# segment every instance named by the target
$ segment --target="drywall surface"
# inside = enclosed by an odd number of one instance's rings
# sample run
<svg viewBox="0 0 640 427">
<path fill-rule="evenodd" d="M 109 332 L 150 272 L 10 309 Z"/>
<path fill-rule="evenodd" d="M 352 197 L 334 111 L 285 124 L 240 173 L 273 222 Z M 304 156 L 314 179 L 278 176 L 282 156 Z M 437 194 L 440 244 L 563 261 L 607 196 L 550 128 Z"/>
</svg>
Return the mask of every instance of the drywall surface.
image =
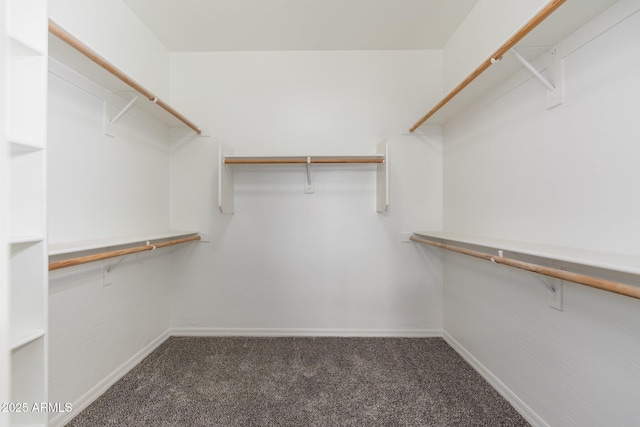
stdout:
<svg viewBox="0 0 640 427">
<path fill-rule="evenodd" d="M 108 130 L 114 137 L 104 134 L 103 111 L 108 94 L 99 87 L 54 60 L 50 60 L 49 133 L 52 148 L 48 154 L 48 190 L 49 244 L 72 241 L 150 233 L 169 230 L 169 159 L 168 130 L 154 119 L 137 110 L 127 113 Z M 116 105 L 108 111 L 112 118 L 119 110 Z"/>
<path fill-rule="evenodd" d="M 148 233 L 169 230 L 169 162 L 168 131 L 141 112 L 132 111 L 117 122 L 112 130 L 113 137 L 103 135 L 103 103 L 101 90 L 54 61 L 50 63 L 48 110 L 48 154 L 49 234 L 51 243 Z M 49 343 L 50 401 L 74 403 L 73 415 L 94 397 L 99 389 L 122 373 L 125 366 L 166 332 L 169 325 L 169 289 L 173 281 L 170 258 L 182 248 L 167 248 L 54 271 L 50 275 L 49 318 Z M 107 281 L 102 280 L 105 269 L 113 269 Z M 66 414 L 53 414 L 57 420 Z M 71 257 L 86 253 L 67 255 Z"/>
<path fill-rule="evenodd" d="M 545 89 L 533 78 L 444 129 L 444 228 L 448 231 L 639 255 L 639 235 L 640 200 L 637 196 L 640 124 L 636 117 L 640 107 L 640 83 L 636 75 L 640 65 L 640 14 L 636 13 L 586 44 L 571 42 L 580 47 L 565 58 L 565 104 L 547 111 Z M 640 364 L 636 356 L 640 351 L 640 301 L 569 283 L 564 284 L 564 312 L 547 307 L 546 278 L 455 254 L 444 255 L 444 332 L 518 398 L 534 423 L 563 426 L 637 425 L 640 418 L 637 397 L 640 393 Z M 561 264 L 556 267 L 639 285 L 638 277 Z M 581 31 L 581 37 L 596 34 L 587 27 Z M 557 51 L 565 51 L 564 44 L 560 43 Z M 521 255 L 511 255 L 519 259 L 530 260 Z M 426 253 L 439 252 L 425 248 Z"/>
<path fill-rule="evenodd" d="M 507 40 L 541 9 L 551 1 L 547 0 L 479 0 L 472 10 L 446 44 L 443 50 L 443 85 L 444 93 L 447 93 L 467 77 L 476 67 L 487 59 Z"/>
<path fill-rule="evenodd" d="M 121 0 L 49 0 L 49 18 L 79 40 L 144 86 L 161 99 L 169 100 L 169 53 L 153 34 Z"/>
<path fill-rule="evenodd" d="M 440 92 L 441 53 L 429 51 L 371 52 L 326 52 L 197 53 L 172 55 L 172 98 L 192 109 L 184 112 L 195 118 L 212 135 L 207 138 L 176 138 L 171 147 L 171 217 L 173 229 L 188 228 L 210 233 L 212 242 L 200 244 L 190 256 L 176 259 L 177 283 L 173 297 L 172 326 L 185 333 L 282 334 L 439 334 L 441 326 L 441 272 L 439 256 L 425 257 L 415 245 L 400 243 L 400 232 L 420 227 L 441 227 L 441 134 L 436 128 L 428 135 L 400 135 Z M 386 213 L 375 212 L 375 171 L 325 170 L 314 173 L 315 194 L 304 194 L 304 171 L 279 168 L 246 169 L 235 173 L 235 214 L 220 214 L 217 205 L 218 144 L 223 143 L 233 148 L 236 154 L 308 155 L 371 154 L 385 137 L 390 141 L 390 206 Z"/>
</svg>

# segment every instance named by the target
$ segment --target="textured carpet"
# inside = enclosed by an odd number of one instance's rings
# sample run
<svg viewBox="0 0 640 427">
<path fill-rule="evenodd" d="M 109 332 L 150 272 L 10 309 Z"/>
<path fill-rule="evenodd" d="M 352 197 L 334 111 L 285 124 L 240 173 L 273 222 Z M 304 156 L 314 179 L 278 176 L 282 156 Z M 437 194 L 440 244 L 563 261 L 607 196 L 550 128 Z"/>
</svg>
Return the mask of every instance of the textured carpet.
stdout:
<svg viewBox="0 0 640 427">
<path fill-rule="evenodd" d="M 441 338 L 231 338 L 173 337 L 168 340 L 67 425 L 76 426 L 387 426 L 527 426 L 526 421 Z"/>
</svg>

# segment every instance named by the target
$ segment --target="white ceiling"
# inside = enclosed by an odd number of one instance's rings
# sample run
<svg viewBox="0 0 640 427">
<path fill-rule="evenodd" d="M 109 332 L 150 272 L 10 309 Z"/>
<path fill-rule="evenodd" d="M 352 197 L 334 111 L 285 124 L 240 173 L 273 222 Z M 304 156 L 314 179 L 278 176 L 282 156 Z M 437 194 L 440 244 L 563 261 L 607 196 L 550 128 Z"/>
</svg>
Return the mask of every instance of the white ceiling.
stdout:
<svg viewBox="0 0 640 427">
<path fill-rule="evenodd" d="M 478 0 L 123 0 L 127 5 L 170 51 L 234 51 L 311 50 L 394 50 L 441 49 Z"/>
</svg>

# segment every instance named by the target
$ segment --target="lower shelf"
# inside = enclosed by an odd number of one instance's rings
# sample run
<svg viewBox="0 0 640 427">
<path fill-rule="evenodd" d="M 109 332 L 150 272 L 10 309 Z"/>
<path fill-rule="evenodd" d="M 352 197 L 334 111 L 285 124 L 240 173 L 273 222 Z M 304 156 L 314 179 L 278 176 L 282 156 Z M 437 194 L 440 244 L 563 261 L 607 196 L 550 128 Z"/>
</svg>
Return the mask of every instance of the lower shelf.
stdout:
<svg viewBox="0 0 640 427">
<path fill-rule="evenodd" d="M 534 256 L 553 260 L 560 261 L 637 275 L 640 275 L 640 256 L 632 254 L 624 254 L 605 252 L 560 246 L 487 237 L 468 235 L 444 231 L 414 231 L 415 236 L 426 238 L 434 238 L 442 240 L 480 246 Z"/>
</svg>

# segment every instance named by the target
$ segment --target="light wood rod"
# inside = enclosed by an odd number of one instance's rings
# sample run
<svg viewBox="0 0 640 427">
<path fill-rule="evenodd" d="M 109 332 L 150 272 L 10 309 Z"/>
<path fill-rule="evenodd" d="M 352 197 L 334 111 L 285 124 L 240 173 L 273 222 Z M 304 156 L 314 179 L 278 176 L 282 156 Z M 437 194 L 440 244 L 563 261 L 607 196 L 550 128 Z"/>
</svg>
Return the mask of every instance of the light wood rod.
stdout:
<svg viewBox="0 0 640 427">
<path fill-rule="evenodd" d="M 552 277 L 588 286 L 622 295 L 640 299 L 640 287 L 621 283 L 558 269 L 520 261 L 476 251 L 456 246 L 421 238 L 413 235 L 410 240 L 420 243 L 493 262 Z"/>
<path fill-rule="evenodd" d="M 307 157 L 269 157 L 225 158 L 224 163 L 227 164 L 307 164 Z M 384 158 L 377 156 L 353 158 L 347 157 L 315 157 L 311 156 L 310 164 L 357 164 L 380 163 L 384 163 Z"/>
<path fill-rule="evenodd" d="M 224 163 L 227 164 L 307 164 L 307 157 L 263 157 L 265 158 L 257 157 L 250 157 L 248 158 L 225 158 Z"/>
<path fill-rule="evenodd" d="M 320 164 L 324 163 L 341 164 L 354 163 L 358 164 L 367 163 L 384 163 L 384 157 L 377 157 L 371 156 L 373 157 L 352 158 L 344 157 L 335 157 L 311 158 L 311 163 L 315 163 Z"/>
<path fill-rule="evenodd" d="M 83 256 L 55 262 L 49 263 L 49 271 L 106 259 L 116 257 L 122 256 L 139 252 L 148 251 L 158 248 L 160 248 L 195 241 L 201 240 L 201 236 L 198 235 L 164 242 L 157 243 L 152 245 L 146 245 L 130 248 L 111 251 L 98 254 Z"/>
<path fill-rule="evenodd" d="M 517 32 L 509 39 L 492 55 L 486 60 L 449 93 L 424 116 L 410 128 L 410 132 L 414 132 L 418 128 L 472 82 L 487 69 L 492 65 L 492 59 L 498 60 L 543 21 L 567 0 L 553 0 L 529 21 Z"/>
<path fill-rule="evenodd" d="M 149 101 L 154 102 L 160 107 L 175 117 L 198 134 L 203 133 L 196 125 L 163 101 L 158 98 L 154 94 L 102 57 L 53 22 L 49 21 L 48 26 L 48 31 L 75 49 L 132 88 L 147 98 Z"/>
</svg>

